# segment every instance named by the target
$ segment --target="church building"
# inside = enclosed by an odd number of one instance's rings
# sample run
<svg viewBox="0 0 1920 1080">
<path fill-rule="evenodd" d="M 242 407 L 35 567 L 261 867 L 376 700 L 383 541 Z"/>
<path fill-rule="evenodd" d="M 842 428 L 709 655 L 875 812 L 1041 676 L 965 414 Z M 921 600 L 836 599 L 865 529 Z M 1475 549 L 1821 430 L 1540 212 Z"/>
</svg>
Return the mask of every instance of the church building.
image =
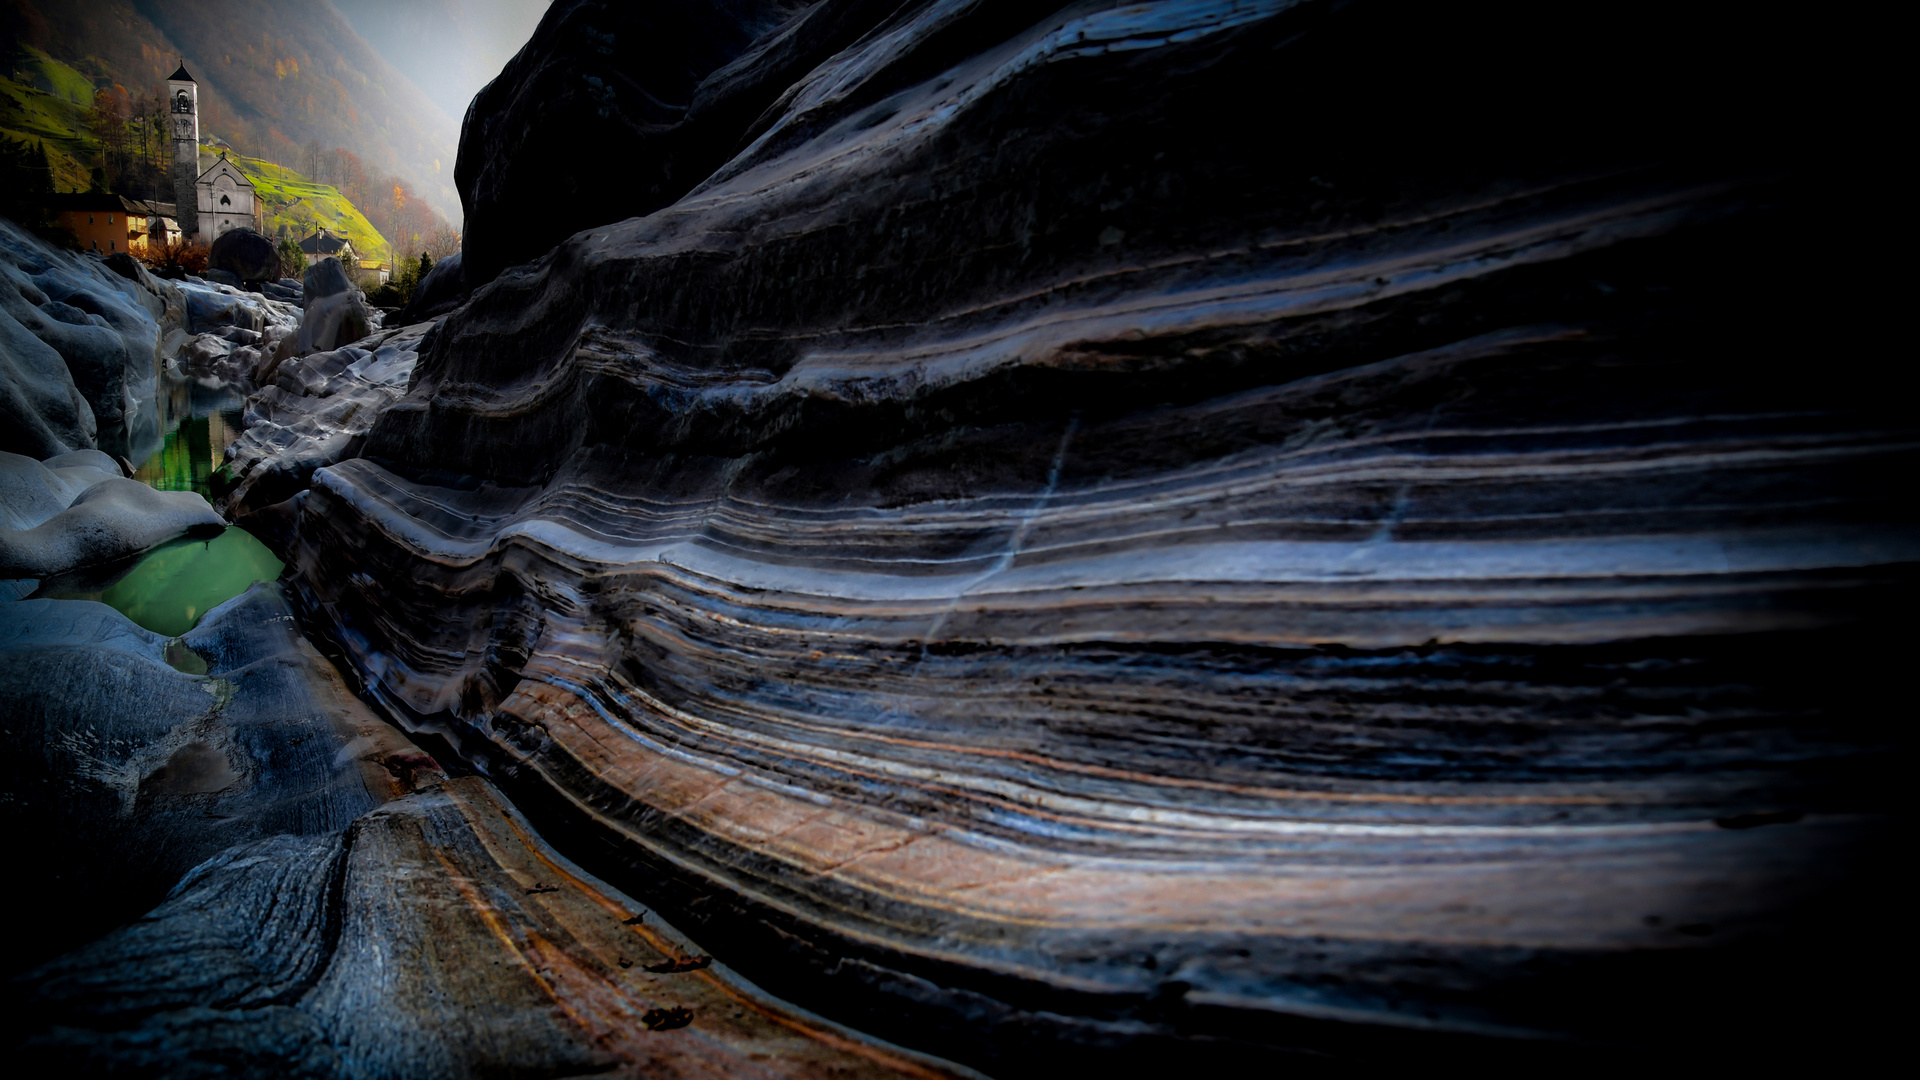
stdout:
<svg viewBox="0 0 1920 1080">
<path fill-rule="evenodd" d="M 203 173 L 199 169 L 200 137 L 197 83 L 182 64 L 168 80 L 169 119 L 174 153 L 174 179 L 178 226 L 182 233 L 208 245 L 221 234 L 237 226 L 261 228 L 260 205 L 253 182 L 222 154 L 218 162 Z"/>
<path fill-rule="evenodd" d="M 262 228 L 254 183 L 225 157 L 224 151 L 217 162 L 197 179 L 195 186 L 200 240 L 208 243 L 231 228 L 243 226 L 257 230 Z"/>
<path fill-rule="evenodd" d="M 198 202 L 195 189 L 200 172 L 198 164 L 199 119 L 197 105 L 197 84 L 182 64 L 168 79 L 169 120 L 171 140 L 174 150 L 173 176 L 178 227 L 185 236 L 199 238 L 200 230 L 197 215 Z"/>
</svg>

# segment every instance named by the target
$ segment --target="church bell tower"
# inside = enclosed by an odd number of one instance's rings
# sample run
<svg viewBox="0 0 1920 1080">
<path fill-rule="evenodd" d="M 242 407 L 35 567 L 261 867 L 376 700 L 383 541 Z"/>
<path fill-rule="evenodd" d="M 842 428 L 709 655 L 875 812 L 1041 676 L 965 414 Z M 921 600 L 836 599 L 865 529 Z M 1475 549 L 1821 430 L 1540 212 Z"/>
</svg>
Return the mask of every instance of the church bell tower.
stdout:
<svg viewBox="0 0 1920 1080">
<path fill-rule="evenodd" d="M 175 217 L 184 239 L 198 239 L 197 195 L 195 185 L 199 175 L 198 162 L 199 126 L 197 103 L 197 85 L 185 68 L 183 63 L 167 81 L 170 123 L 174 155 L 173 175 L 176 211 Z"/>
</svg>

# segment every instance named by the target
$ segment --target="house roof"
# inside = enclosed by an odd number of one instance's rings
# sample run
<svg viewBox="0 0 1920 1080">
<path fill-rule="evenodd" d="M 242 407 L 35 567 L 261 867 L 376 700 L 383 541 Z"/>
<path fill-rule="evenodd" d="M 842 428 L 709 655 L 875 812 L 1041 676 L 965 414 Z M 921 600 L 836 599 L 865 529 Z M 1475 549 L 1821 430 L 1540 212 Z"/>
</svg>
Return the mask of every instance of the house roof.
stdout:
<svg viewBox="0 0 1920 1080">
<path fill-rule="evenodd" d="M 303 253 L 310 254 L 335 255 L 346 247 L 350 247 L 350 241 L 345 238 L 316 234 L 300 241 L 299 246 Z"/>
<path fill-rule="evenodd" d="M 50 207 L 57 211 L 98 212 L 118 212 L 136 216 L 172 216 L 176 210 L 173 204 L 161 204 L 108 193 L 72 193 L 52 195 L 49 200 Z"/>
<path fill-rule="evenodd" d="M 169 81 L 174 81 L 197 82 L 188 73 L 184 66 L 183 61 L 176 71 L 168 77 Z"/>
</svg>

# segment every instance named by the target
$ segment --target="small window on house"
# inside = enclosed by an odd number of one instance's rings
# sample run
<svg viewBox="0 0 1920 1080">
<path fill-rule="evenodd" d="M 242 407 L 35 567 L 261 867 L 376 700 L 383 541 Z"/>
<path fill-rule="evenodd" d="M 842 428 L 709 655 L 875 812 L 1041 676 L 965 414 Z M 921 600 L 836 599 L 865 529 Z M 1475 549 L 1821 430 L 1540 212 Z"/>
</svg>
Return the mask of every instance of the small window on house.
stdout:
<svg viewBox="0 0 1920 1080">
<path fill-rule="evenodd" d="M 113 215 L 109 213 L 106 219 L 106 223 L 110 225 L 114 224 Z"/>
<path fill-rule="evenodd" d="M 117 251 L 117 241 L 110 241 L 110 251 Z"/>
<path fill-rule="evenodd" d="M 91 213 L 88 216 L 88 221 L 89 225 L 94 224 L 94 217 Z"/>
</svg>

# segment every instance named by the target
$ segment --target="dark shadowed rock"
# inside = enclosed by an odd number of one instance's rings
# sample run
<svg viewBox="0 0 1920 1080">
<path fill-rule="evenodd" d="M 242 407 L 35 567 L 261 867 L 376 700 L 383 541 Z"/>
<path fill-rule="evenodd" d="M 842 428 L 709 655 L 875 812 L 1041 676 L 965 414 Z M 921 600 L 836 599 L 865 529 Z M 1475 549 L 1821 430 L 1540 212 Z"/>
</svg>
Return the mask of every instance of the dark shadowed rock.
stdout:
<svg viewBox="0 0 1920 1080">
<path fill-rule="evenodd" d="M 487 781 L 428 777 L 435 782 L 359 818 L 343 833 L 276 836 L 239 844 L 199 865 L 150 915 L 84 949 L 45 965 L 9 987 L 8 1018 L 31 1033 L 9 1057 L 47 1075 L 114 1071 L 141 1060 L 154 1075 L 259 1075 L 340 1078 L 379 1076 L 453 1080 L 478 1076 L 632 1076 L 682 1078 L 771 1075 L 865 1080 L 962 1077 L 967 1071 L 867 1039 L 772 998 L 717 963 L 674 927 L 548 847 Z"/>
<path fill-rule="evenodd" d="M 465 214 L 463 244 L 469 284 L 488 282 L 505 267 L 537 257 L 574 232 L 666 206 L 704 178 L 716 164 L 715 148 L 685 134 L 680 125 L 700 81 L 805 5 L 777 0 L 670 0 L 631 5 L 600 0 L 561 0 L 550 7 L 529 43 L 473 101 L 463 127 L 455 175 Z M 730 151 L 736 131 L 716 136 L 718 153 Z M 595 147 L 591 155 L 577 154 L 580 147 Z"/>
<path fill-rule="evenodd" d="M 212 243 L 209 254 L 209 269 L 231 273 L 242 282 L 250 284 L 274 281 L 281 277 L 281 260 L 273 240 L 249 228 L 238 227 L 221 234 Z"/>
<path fill-rule="evenodd" d="M 275 377 L 275 426 L 248 450 L 300 610 L 337 641 L 373 699 L 501 784 L 546 838 L 632 897 L 693 927 L 718 962 L 852 1025 L 1010 1077 L 1084 1072 L 1244 1075 L 1279 1064 L 1419 1067 L 1443 1055 L 1505 1070 L 1696 1058 L 1717 1064 L 1869 1046 L 1895 1028 L 1874 975 L 1898 918 L 1900 675 L 1920 547 L 1915 421 L 1896 393 L 1905 360 L 1867 345 L 1831 267 L 1834 212 L 1858 193 L 1815 149 L 1835 105 L 1793 67 L 1801 29 L 1650 4 L 1426 3 L 1398 0 L 1042 4 L 824 4 L 739 51 L 647 129 L 630 80 L 596 99 L 583 65 L 623 61 L 596 4 L 565 4 L 477 106 L 468 133 L 514 169 L 546 161 L 533 125 L 594 132 L 620 108 L 647 177 L 709 109 L 745 126 L 723 160 L 650 215 L 592 227 L 483 284 L 427 338 L 400 400 L 394 372 L 343 350 Z M 725 54 L 703 22 L 685 52 Z"/>
<path fill-rule="evenodd" d="M 103 604 L 77 600 L 24 600 L 0 608 L 0 689 L 8 703 L 4 754 L 0 754 L 0 822 L 22 847 L 20 854 L 47 868 L 33 890 L 9 889 L 0 907 L 13 923 L 31 922 L 36 933 L 11 937 L 0 962 L 7 974 L 104 933 L 152 908 L 193 865 L 242 840 L 279 834 L 314 835 L 335 831 L 394 794 L 393 775 L 381 762 L 411 747 L 355 700 L 328 663 L 297 635 L 276 586 L 259 585 L 207 614 L 200 626 L 171 644 Z"/>
<path fill-rule="evenodd" d="M 329 257 L 312 263 L 305 272 L 302 283 L 304 304 L 309 305 L 320 299 L 353 291 L 354 287 L 338 257 Z"/>
</svg>

